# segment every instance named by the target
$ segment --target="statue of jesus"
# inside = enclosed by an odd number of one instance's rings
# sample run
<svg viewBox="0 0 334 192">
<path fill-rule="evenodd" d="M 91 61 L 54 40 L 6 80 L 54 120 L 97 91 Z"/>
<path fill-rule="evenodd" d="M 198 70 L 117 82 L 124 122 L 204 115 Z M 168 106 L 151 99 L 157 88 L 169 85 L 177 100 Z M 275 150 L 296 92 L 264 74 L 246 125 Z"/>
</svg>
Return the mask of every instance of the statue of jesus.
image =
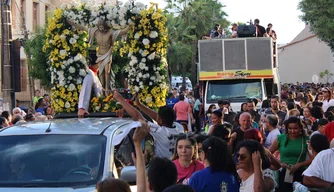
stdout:
<svg viewBox="0 0 334 192">
<path fill-rule="evenodd" d="M 67 22 L 71 25 L 80 30 L 88 31 L 89 35 L 89 44 L 92 44 L 95 38 L 98 46 L 97 53 L 97 58 L 96 63 L 99 64 L 99 76 L 104 86 L 105 90 L 111 90 L 115 88 L 115 76 L 111 69 L 112 57 L 112 50 L 114 43 L 119 35 L 125 35 L 133 24 L 121 30 L 117 30 L 115 31 L 110 28 L 104 20 L 100 19 L 96 27 L 90 28 L 85 27 L 68 20 Z"/>
</svg>

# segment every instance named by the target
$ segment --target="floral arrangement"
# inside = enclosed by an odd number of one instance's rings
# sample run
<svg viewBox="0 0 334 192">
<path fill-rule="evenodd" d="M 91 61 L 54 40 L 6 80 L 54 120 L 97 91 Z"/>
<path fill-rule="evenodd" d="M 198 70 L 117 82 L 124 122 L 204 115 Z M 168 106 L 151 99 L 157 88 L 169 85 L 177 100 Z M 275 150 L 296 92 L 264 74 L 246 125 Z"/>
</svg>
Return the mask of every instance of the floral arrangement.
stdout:
<svg viewBox="0 0 334 192">
<path fill-rule="evenodd" d="M 68 24 L 66 24 L 63 10 L 57 9 L 53 17 L 48 19 L 48 25 L 46 34 L 47 38 L 43 50 L 48 55 L 51 74 L 51 83 L 53 86 L 51 89 L 52 105 L 56 112 L 71 112 L 76 110 L 79 96 L 83 80 L 87 73 L 87 68 L 86 70 L 87 62 L 86 60 L 88 44 L 86 43 L 87 39 L 87 33 L 75 30 Z"/>
<path fill-rule="evenodd" d="M 121 105 L 113 98 L 113 94 L 111 94 L 107 96 L 96 97 L 92 98 L 90 107 L 93 112 L 112 112 L 116 111 L 116 110 L 121 108 Z"/>
<path fill-rule="evenodd" d="M 116 6 L 100 5 L 96 5 L 94 2 L 90 3 L 77 4 L 75 1 L 72 6 L 56 10 L 54 16 L 49 19 L 47 30 L 47 39 L 43 50 L 48 55 L 51 73 L 52 92 L 51 97 L 53 101 L 52 104 L 56 112 L 72 112 L 76 111 L 81 87 L 83 80 L 87 73 L 87 53 L 89 46 L 87 43 L 88 36 L 87 32 L 78 30 L 74 27 L 68 24 L 67 19 L 84 26 L 94 27 L 100 19 L 104 20 L 115 29 L 121 29 L 134 22 L 136 27 L 130 31 L 127 41 L 120 50 L 121 55 L 128 53 L 127 56 L 131 58 L 127 71 L 129 75 L 128 79 L 131 90 L 139 94 L 141 100 L 150 107 L 155 108 L 165 105 L 165 99 L 167 92 L 166 78 L 167 74 L 167 63 L 165 58 L 167 43 L 167 32 L 165 28 L 166 19 L 162 14 L 162 10 L 152 5 L 147 11 L 143 3 L 137 2 L 128 2 L 123 5 L 120 1 Z M 93 111 L 100 106 L 99 111 L 114 109 L 113 105 L 108 105 L 109 109 L 104 109 L 103 100 L 109 98 L 109 95 L 101 100 L 100 98 L 92 100 L 95 105 Z M 101 106 L 96 103 L 101 102 Z"/>
<path fill-rule="evenodd" d="M 166 51 L 168 42 L 167 41 L 166 17 L 162 14 L 162 10 L 158 8 L 156 4 L 151 3 L 152 5 L 146 10 L 142 10 L 139 17 L 134 20 L 136 28 L 131 30 L 128 37 L 128 43 L 120 50 L 121 54 L 128 52 L 128 56 L 131 60 L 126 70 L 128 73 L 128 82 L 131 90 L 138 93 L 141 101 L 151 108 L 157 108 L 165 105 L 165 99 L 167 95 L 168 88 L 166 83 L 167 77 L 167 68 Z"/>
</svg>

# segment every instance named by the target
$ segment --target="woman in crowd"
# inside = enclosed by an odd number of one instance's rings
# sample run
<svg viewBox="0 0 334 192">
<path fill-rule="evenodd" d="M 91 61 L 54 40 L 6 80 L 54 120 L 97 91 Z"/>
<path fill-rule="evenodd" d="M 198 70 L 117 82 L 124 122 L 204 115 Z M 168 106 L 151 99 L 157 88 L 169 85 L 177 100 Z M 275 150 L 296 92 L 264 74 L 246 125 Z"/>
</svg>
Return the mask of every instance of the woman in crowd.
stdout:
<svg viewBox="0 0 334 192">
<path fill-rule="evenodd" d="M 195 173 L 190 179 L 189 184 L 195 191 L 208 192 L 218 192 L 223 191 L 234 192 L 238 192 L 240 185 L 236 174 L 235 165 L 233 162 L 232 156 L 229 150 L 226 142 L 219 138 L 212 136 L 204 141 L 202 145 L 203 149 L 200 155 L 204 161 L 206 168 L 202 170 Z"/>
<path fill-rule="evenodd" d="M 262 146 L 263 144 L 263 139 L 264 141 L 262 134 L 256 129 L 249 129 L 245 132 L 244 137 L 244 139 L 247 140 L 253 140 L 259 142 Z M 270 162 L 270 169 L 273 170 L 278 170 L 281 166 L 279 161 L 272 155 L 268 149 L 264 148 L 265 154 L 266 155 Z"/>
<path fill-rule="evenodd" d="M 305 167 L 309 165 L 312 160 L 306 160 L 307 152 L 307 142 L 309 138 L 306 134 L 301 121 L 299 117 L 291 116 L 284 122 L 285 128 L 285 134 L 279 135 L 277 139 L 273 143 L 269 150 L 272 154 L 278 150 L 280 153 L 280 158 L 281 164 L 283 168 L 279 174 L 279 191 L 285 192 L 288 191 L 293 191 L 292 186 L 293 181 L 301 181 L 302 177 L 301 178 L 302 173 L 305 169 Z"/>
<path fill-rule="evenodd" d="M 305 121 L 307 119 L 311 119 L 313 123 L 313 119 L 311 113 L 311 109 L 313 108 L 309 107 L 304 107 L 303 110 L 303 120 Z"/>
<path fill-rule="evenodd" d="M 208 135 L 211 135 L 216 126 L 220 125 L 222 124 L 223 116 L 222 112 L 217 110 L 215 111 L 213 111 L 211 116 L 212 118 L 212 124 L 209 128 L 208 133 Z"/>
<path fill-rule="evenodd" d="M 206 133 L 208 129 L 212 124 L 212 112 L 216 110 L 216 106 L 215 104 L 211 104 L 208 109 L 205 115 L 205 126 L 207 130 L 206 129 Z"/>
<path fill-rule="evenodd" d="M 247 110 L 247 103 L 242 103 L 241 106 L 240 112 L 246 112 Z"/>
<path fill-rule="evenodd" d="M 184 184 L 188 184 L 189 178 L 197 171 L 204 169 L 204 165 L 202 162 L 198 161 L 198 158 L 197 143 L 195 139 L 185 134 L 183 134 L 178 137 L 176 141 L 174 153 L 171 159 L 175 164 L 177 169 L 178 175 L 178 179 L 177 183 Z"/>
<path fill-rule="evenodd" d="M 253 140 L 245 140 L 240 143 L 237 148 L 237 161 L 238 159 L 237 167 L 239 176 L 242 181 L 240 189 L 240 192 L 269 191 L 274 191 L 275 185 L 274 177 L 273 172 L 269 169 L 270 165 L 270 161 L 265 153 L 263 146 L 258 142 Z"/>
</svg>

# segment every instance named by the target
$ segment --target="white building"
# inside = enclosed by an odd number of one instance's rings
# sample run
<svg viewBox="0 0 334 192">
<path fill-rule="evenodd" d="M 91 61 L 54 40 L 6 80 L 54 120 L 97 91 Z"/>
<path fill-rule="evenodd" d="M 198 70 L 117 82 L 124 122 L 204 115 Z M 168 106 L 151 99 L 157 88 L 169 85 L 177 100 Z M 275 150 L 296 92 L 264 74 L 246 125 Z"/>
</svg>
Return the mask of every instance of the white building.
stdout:
<svg viewBox="0 0 334 192">
<path fill-rule="evenodd" d="M 312 82 L 312 75 L 318 75 L 319 77 L 320 72 L 327 70 L 332 73 L 334 73 L 334 58 L 330 48 L 325 42 L 320 41 L 314 33 L 310 32 L 310 28 L 307 24 L 304 29 L 288 44 L 278 48 L 278 57 L 279 69 L 280 81 L 283 83 L 310 82 Z M 326 82 L 325 78 L 319 82 Z"/>
</svg>

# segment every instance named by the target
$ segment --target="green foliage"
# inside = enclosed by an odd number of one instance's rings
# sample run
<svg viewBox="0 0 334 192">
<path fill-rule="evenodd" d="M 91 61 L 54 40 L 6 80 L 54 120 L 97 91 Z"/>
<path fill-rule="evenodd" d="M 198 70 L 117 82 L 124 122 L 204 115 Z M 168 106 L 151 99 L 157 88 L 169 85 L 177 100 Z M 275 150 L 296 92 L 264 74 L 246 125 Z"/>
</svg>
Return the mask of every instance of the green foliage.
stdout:
<svg viewBox="0 0 334 192">
<path fill-rule="evenodd" d="M 311 29 L 311 31 L 318 35 L 319 39 L 327 43 L 331 48 L 334 52 L 334 38 L 333 34 L 334 28 L 334 1 L 332 0 L 302 0 L 299 4 L 299 9 L 304 13 L 301 17 L 301 19 L 305 22 L 310 25 Z"/>
<path fill-rule="evenodd" d="M 29 75 L 33 78 L 38 79 L 40 80 L 41 84 L 44 88 L 49 89 L 51 88 L 51 74 L 49 70 L 50 67 L 48 63 L 47 56 L 43 51 L 43 47 L 45 43 L 46 39 L 46 31 L 45 27 L 38 27 L 40 28 L 36 28 L 36 30 L 34 34 L 24 43 L 24 48 L 27 56 L 28 64 L 30 67 Z"/>
<path fill-rule="evenodd" d="M 225 18 L 226 14 L 223 10 L 224 6 L 219 1 L 211 0 L 166 0 L 167 4 L 166 10 L 171 10 L 171 12 L 167 14 L 167 24 L 169 39 L 168 58 L 169 70 L 174 74 L 185 74 L 191 70 L 192 72 L 193 82 L 195 82 L 196 66 L 195 64 L 197 55 L 197 47 L 198 45 L 197 40 L 202 39 L 203 36 L 208 36 L 211 30 L 216 23 L 220 24 L 223 28 L 227 29 L 230 24 Z"/>
<path fill-rule="evenodd" d="M 319 75 L 320 79 L 325 79 L 326 81 L 327 84 L 331 78 L 332 82 L 333 80 L 333 78 L 334 74 L 329 72 L 329 70 L 326 70 L 322 72 L 321 71 Z"/>
<path fill-rule="evenodd" d="M 125 77 L 125 69 L 128 64 L 130 60 L 127 56 L 124 55 L 123 58 L 120 54 L 120 48 L 122 48 L 124 43 L 121 39 L 118 39 L 114 46 L 113 50 L 112 59 L 112 69 L 115 75 L 115 81 L 116 87 L 120 88 L 124 88 L 125 86 L 123 80 L 124 75 Z"/>
</svg>

